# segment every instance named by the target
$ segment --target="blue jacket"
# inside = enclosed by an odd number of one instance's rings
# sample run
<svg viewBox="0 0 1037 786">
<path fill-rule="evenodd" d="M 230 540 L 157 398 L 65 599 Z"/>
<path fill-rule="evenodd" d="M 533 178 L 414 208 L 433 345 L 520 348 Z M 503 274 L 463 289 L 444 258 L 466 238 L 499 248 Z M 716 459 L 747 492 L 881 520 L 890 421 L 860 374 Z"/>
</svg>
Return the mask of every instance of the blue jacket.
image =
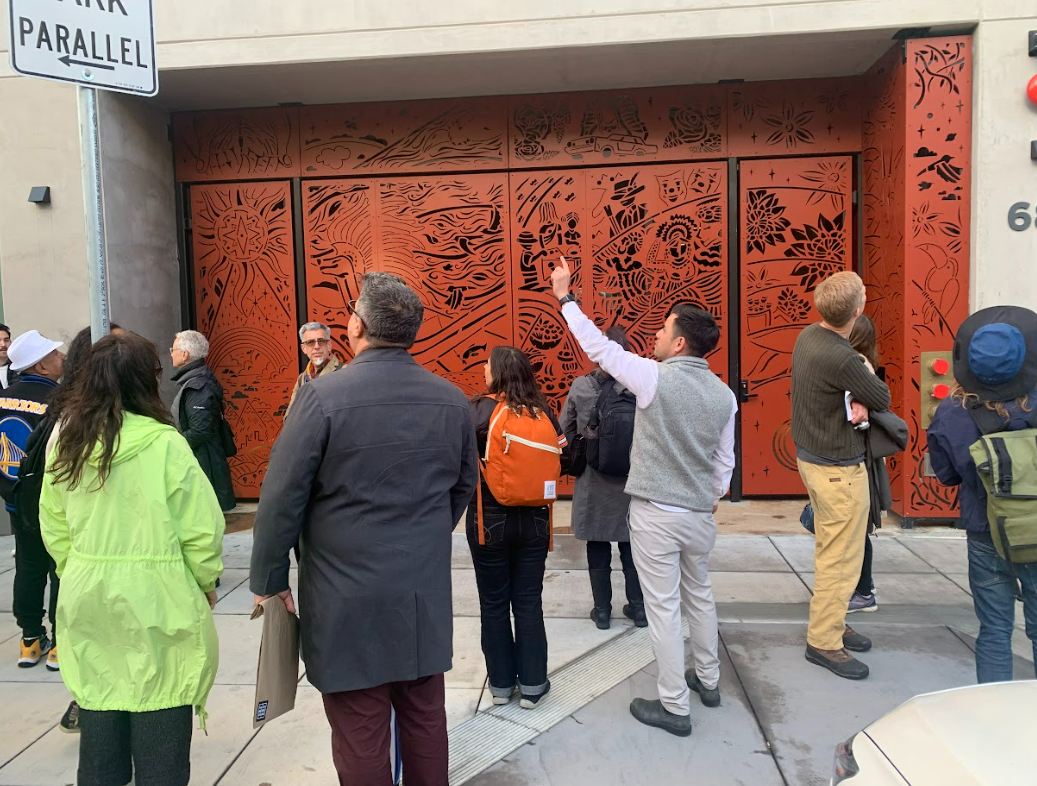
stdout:
<svg viewBox="0 0 1037 786">
<path fill-rule="evenodd" d="M 945 485 L 959 486 L 959 505 L 962 525 L 970 532 L 989 532 L 990 528 L 986 512 L 987 496 L 969 451 L 970 446 L 981 437 L 981 433 L 968 409 L 962 406 L 961 400 L 950 397 L 941 402 L 927 430 L 928 450 L 932 469 L 939 481 Z M 1005 406 L 1010 418 L 1003 430 L 1008 431 L 1022 430 L 1030 427 L 1027 421 L 1031 415 L 1014 404 Z M 1037 405 L 1037 389 L 1030 396 L 1030 401 Z"/>
</svg>

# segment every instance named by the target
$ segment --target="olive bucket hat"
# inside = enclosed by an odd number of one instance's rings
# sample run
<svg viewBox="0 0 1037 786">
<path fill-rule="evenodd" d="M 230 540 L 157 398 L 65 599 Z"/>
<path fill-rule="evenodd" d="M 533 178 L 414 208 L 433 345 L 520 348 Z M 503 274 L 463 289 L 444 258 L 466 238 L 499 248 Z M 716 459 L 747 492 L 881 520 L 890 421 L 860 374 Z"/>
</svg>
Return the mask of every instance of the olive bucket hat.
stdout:
<svg viewBox="0 0 1037 786">
<path fill-rule="evenodd" d="M 953 347 L 953 368 L 955 380 L 967 391 L 987 401 L 1009 401 L 1031 393 L 1037 385 L 1037 313 L 1026 308 L 1011 306 L 997 306 L 978 311 L 970 316 L 959 328 Z"/>
</svg>

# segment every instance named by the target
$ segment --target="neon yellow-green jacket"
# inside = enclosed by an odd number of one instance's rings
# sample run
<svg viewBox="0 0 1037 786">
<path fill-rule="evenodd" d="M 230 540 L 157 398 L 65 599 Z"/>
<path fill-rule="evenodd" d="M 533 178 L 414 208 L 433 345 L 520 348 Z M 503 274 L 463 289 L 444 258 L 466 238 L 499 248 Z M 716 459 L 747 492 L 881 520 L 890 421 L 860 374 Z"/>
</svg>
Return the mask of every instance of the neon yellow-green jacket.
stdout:
<svg viewBox="0 0 1037 786">
<path fill-rule="evenodd" d="M 218 638 L 205 592 L 211 591 L 222 572 L 224 518 L 213 490 L 184 438 L 175 429 L 148 418 L 126 413 L 111 472 L 103 488 L 97 489 L 96 464 L 87 465 L 81 484 L 71 492 L 66 484 L 56 484 L 49 469 L 55 453 L 50 455 L 40 503 L 41 532 L 61 579 L 56 628 L 62 678 L 76 700 L 84 710 L 145 712 L 193 704 L 204 726 L 204 706 L 218 668 Z"/>
</svg>

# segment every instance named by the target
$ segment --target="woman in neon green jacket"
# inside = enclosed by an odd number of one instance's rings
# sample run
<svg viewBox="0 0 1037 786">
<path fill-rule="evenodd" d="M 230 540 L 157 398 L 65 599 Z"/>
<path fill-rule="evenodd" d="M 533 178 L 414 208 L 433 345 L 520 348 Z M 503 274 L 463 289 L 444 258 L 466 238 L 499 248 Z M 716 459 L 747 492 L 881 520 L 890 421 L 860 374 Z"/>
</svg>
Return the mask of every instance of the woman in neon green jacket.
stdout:
<svg viewBox="0 0 1037 786">
<path fill-rule="evenodd" d="M 63 412 L 57 443 L 49 457 L 40 506 L 41 533 L 63 582 L 56 618 L 62 641 L 61 671 L 66 684 L 80 706 L 81 740 L 78 783 L 82 786 L 123 786 L 133 778 L 138 786 L 185 786 L 189 781 L 193 707 L 204 727 L 204 706 L 218 667 L 218 640 L 210 608 L 216 602 L 215 583 L 220 574 L 224 518 L 212 488 L 183 437 L 173 427 L 157 390 L 161 367 L 154 345 L 136 335 L 108 335 L 93 346 Z"/>
</svg>

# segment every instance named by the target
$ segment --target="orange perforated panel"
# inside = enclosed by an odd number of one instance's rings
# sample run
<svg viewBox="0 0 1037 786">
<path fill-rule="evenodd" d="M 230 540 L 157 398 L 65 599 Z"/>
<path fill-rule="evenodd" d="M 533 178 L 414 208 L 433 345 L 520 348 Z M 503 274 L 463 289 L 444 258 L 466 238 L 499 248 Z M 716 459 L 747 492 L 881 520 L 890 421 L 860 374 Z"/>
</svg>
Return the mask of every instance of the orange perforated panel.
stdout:
<svg viewBox="0 0 1037 786">
<path fill-rule="evenodd" d="M 746 494 L 781 495 L 805 493 L 797 469 L 791 433 L 790 379 L 792 350 L 802 328 L 820 319 L 812 306 L 815 286 L 830 274 L 851 268 L 853 252 L 852 217 L 852 159 L 848 157 L 759 160 L 740 165 L 741 317 L 741 374 L 752 397 L 741 405 L 743 490 Z"/>
<path fill-rule="evenodd" d="M 271 448 L 280 430 L 282 419 L 298 370 L 296 310 L 290 187 L 285 181 L 228 185 L 194 186 L 190 192 L 197 329 L 210 339 L 209 364 L 226 390 L 227 418 L 235 434 L 239 454 L 231 460 L 231 472 L 238 497 L 257 497 Z"/>
</svg>

